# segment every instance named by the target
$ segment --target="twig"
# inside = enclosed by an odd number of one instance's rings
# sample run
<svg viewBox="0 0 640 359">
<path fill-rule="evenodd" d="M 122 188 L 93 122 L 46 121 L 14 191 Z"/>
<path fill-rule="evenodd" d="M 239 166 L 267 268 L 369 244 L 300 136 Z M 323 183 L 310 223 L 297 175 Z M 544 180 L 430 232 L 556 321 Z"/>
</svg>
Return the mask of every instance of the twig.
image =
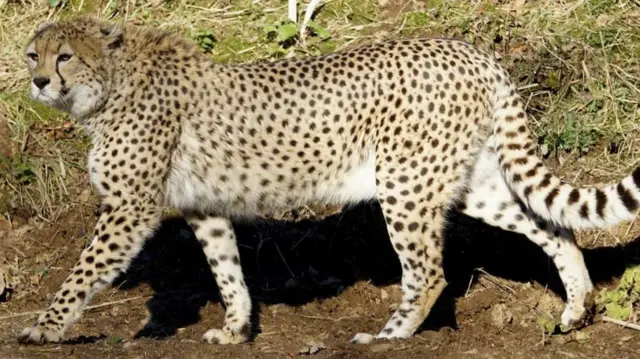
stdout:
<svg viewBox="0 0 640 359">
<path fill-rule="evenodd" d="M 293 315 L 304 318 L 308 319 L 321 320 L 326 320 L 334 322 L 338 322 L 343 320 L 348 319 L 358 318 L 359 316 L 357 315 L 345 316 L 337 318 L 326 317 L 320 316 L 314 316 L 297 314 L 293 314 Z"/>
<path fill-rule="evenodd" d="M 293 273 L 283 255 L 278 245 L 274 242 L 275 247 L 284 264 L 286 268 L 290 274 L 292 278 L 296 278 L 295 274 Z"/>
<path fill-rule="evenodd" d="M 149 295 L 146 296 L 138 296 L 130 298 L 127 298 L 119 300 L 107 302 L 91 306 L 89 306 L 84 310 L 91 310 L 100 308 L 113 305 L 119 304 L 135 300 L 144 298 L 144 299 L 152 297 Z"/>
<path fill-rule="evenodd" d="M 500 289 L 512 295 L 516 295 L 516 291 L 512 288 L 500 282 L 501 281 L 481 268 L 477 268 L 475 269 L 480 272 L 485 275 L 484 276 L 483 278 L 497 286 Z"/>
<path fill-rule="evenodd" d="M 620 325 L 626 328 L 634 329 L 635 330 L 640 331 L 640 325 L 633 323 L 627 322 L 609 317 L 607 316 L 603 316 L 603 318 L 602 318 L 604 322 L 608 322 Z"/>
<path fill-rule="evenodd" d="M 103 303 L 91 306 L 86 307 L 85 311 L 96 309 L 123 303 L 135 300 L 142 298 L 148 298 L 151 296 L 137 296 L 135 297 L 129 298 L 113 301 Z M 9 319 L 23 316 L 27 316 L 38 315 L 45 311 L 28 311 L 30 312 L 17 313 L 5 316 L 0 317 L 0 320 Z"/>
</svg>

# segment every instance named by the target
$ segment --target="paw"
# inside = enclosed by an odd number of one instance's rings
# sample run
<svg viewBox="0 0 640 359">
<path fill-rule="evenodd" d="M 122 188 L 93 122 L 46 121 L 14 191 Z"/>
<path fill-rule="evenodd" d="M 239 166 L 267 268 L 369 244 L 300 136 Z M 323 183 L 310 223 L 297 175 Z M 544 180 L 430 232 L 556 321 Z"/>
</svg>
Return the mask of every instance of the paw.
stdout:
<svg viewBox="0 0 640 359">
<path fill-rule="evenodd" d="M 350 344 L 369 344 L 375 340 L 376 338 L 374 335 L 366 333 L 359 333 L 354 336 L 354 337 L 350 342 Z"/>
<path fill-rule="evenodd" d="M 384 340 L 405 339 L 411 336 L 405 335 L 400 334 L 402 333 L 394 333 L 388 330 L 382 332 L 375 336 L 371 334 L 365 333 L 357 333 L 354 337 L 350 342 L 350 344 L 369 344 L 375 341 Z"/>
<path fill-rule="evenodd" d="M 250 325 L 244 325 L 239 332 L 232 332 L 231 330 L 223 329 L 210 329 L 203 335 L 202 340 L 209 343 L 216 344 L 226 345 L 227 344 L 240 344 L 248 341 L 250 336 Z"/>
<path fill-rule="evenodd" d="M 585 305 L 575 306 L 567 306 L 563 312 L 561 316 L 561 324 L 568 328 L 577 328 L 582 326 L 591 321 L 595 312 L 594 294 L 590 293 L 585 300 Z"/>
<path fill-rule="evenodd" d="M 567 306 L 563 312 L 561 316 L 561 324 L 566 327 L 573 329 L 581 326 L 586 321 L 587 315 L 587 311 L 584 306 L 576 307 L 571 307 Z"/>
<path fill-rule="evenodd" d="M 26 344 L 38 344 L 53 343 L 60 342 L 62 338 L 62 332 L 58 330 L 50 328 L 46 326 L 37 325 L 32 327 L 26 328 L 19 334 L 17 339 L 19 343 Z"/>
</svg>

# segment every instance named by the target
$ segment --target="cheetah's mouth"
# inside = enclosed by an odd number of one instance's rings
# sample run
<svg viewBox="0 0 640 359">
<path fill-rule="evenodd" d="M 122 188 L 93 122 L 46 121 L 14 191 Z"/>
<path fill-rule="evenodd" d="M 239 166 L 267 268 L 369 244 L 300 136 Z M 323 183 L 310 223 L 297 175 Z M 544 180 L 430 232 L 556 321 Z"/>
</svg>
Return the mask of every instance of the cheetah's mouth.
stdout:
<svg viewBox="0 0 640 359">
<path fill-rule="evenodd" d="M 56 107 L 62 110 L 67 110 L 71 107 L 72 103 L 72 97 L 70 94 L 70 89 L 67 87 L 62 87 L 58 93 L 56 97 L 49 94 L 44 91 L 41 91 L 36 98 L 38 100 L 49 105 Z"/>
</svg>

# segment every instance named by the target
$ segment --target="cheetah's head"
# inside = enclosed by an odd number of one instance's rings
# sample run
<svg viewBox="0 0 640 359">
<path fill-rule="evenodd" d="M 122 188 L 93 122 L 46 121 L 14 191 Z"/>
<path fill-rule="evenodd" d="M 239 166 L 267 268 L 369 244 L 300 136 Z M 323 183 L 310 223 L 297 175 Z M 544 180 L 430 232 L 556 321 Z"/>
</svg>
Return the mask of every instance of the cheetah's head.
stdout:
<svg viewBox="0 0 640 359">
<path fill-rule="evenodd" d="M 64 21 L 43 23 L 37 29 L 35 34 L 26 47 L 25 57 L 31 76 L 30 92 L 32 97 L 41 102 L 68 112 L 79 119 L 88 116 L 99 110 L 104 104 L 108 96 L 110 82 L 111 55 L 121 47 L 123 42 L 123 34 L 119 26 L 102 22 L 93 18 L 82 17 Z"/>
</svg>

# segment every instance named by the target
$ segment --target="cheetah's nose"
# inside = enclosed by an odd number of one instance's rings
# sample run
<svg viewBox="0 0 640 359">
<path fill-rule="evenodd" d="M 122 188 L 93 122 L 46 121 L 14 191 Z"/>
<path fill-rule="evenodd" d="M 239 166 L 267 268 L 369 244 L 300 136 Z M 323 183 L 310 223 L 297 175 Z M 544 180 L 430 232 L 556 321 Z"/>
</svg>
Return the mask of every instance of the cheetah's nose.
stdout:
<svg viewBox="0 0 640 359">
<path fill-rule="evenodd" d="M 44 87 L 50 83 L 50 79 L 48 78 L 42 77 L 38 77 L 33 79 L 33 83 L 40 89 L 42 90 Z"/>
</svg>

